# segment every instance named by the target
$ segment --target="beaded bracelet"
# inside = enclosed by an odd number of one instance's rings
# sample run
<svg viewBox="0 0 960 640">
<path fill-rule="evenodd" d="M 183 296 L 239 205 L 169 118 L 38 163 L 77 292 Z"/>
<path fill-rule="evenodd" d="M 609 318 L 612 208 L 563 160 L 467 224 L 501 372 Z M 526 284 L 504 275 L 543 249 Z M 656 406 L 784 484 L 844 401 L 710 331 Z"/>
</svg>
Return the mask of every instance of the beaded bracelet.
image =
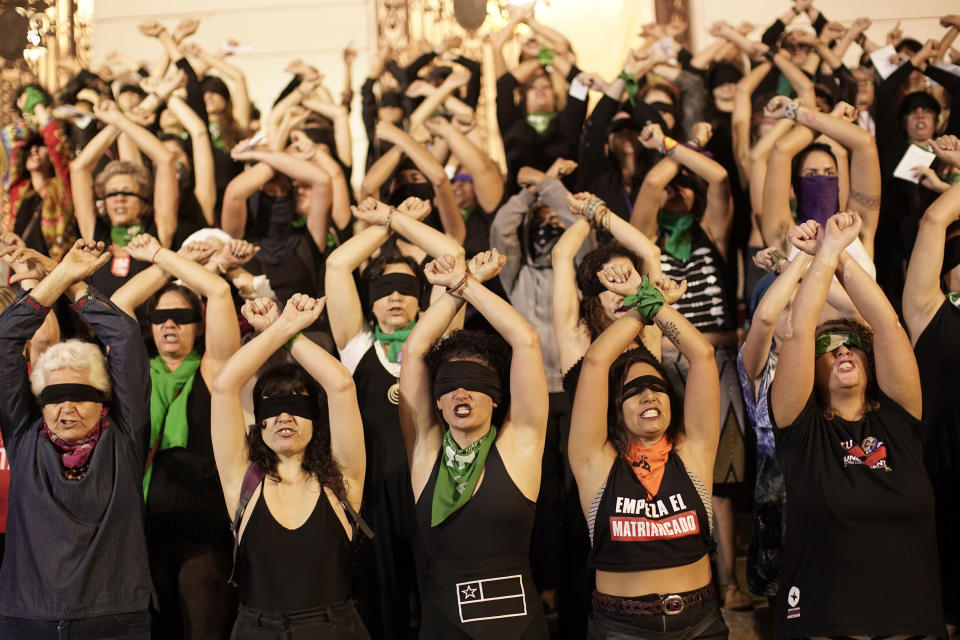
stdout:
<svg viewBox="0 0 960 640">
<path fill-rule="evenodd" d="M 584 218 L 593 223 L 593 221 L 598 209 L 605 205 L 602 199 L 595 197 L 586 205 L 583 214 Z"/>
<path fill-rule="evenodd" d="M 797 120 L 798 112 L 800 105 L 799 101 L 791 101 L 786 108 L 784 117 L 791 120 L 795 121 Z"/>
</svg>

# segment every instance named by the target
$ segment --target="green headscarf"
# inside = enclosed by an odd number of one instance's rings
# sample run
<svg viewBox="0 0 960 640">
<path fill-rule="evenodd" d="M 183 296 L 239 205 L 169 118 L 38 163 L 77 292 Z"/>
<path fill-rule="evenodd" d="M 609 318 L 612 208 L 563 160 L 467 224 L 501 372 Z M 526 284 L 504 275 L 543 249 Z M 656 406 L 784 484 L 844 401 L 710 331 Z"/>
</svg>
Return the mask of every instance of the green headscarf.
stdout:
<svg viewBox="0 0 960 640">
<path fill-rule="evenodd" d="M 170 371 L 160 354 L 150 359 L 150 373 L 152 386 L 150 402 L 151 429 L 150 442 L 151 448 L 163 429 L 163 437 L 157 451 L 178 447 L 186 447 L 188 435 L 187 403 L 196 373 L 200 366 L 201 358 L 196 352 L 191 352 L 175 371 Z M 143 480 L 144 499 L 147 498 L 152 472 L 152 463 L 145 473 Z"/>
<path fill-rule="evenodd" d="M 692 238 L 691 229 L 696 222 L 692 214 L 672 214 L 661 208 L 658 214 L 658 224 L 660 228 L 667 236 L 663 246 L 664 250 L 670 255 L 684 262 L 688 260 L 692 253 Z"/>
<path fill-rule="evenodd" d="M 397 363 L 399 355 L 401 351 L 403 343 L 409 335 L 416 323 L 416 318 L 410 324 L 403 328 L 394 330 L 391 334 L 384 333 L 379 326 L 379 324 L 374 324 L 374 336 L 376 343 L 388 344 L 388 350 L 387 357 L 390 362 Z"/>
<path fill-rule="evenodd" d="M 431 527 L 435 527 L 470 500 L 484 467 L 485 461 L 496 438 L 497 428 L 492 424 L 488 433 L 466 447 L 461 449 L 454 440 L 449 429 L 444 435 L 441 453 L 441 462 L 432 502 Z"/>
</svg>

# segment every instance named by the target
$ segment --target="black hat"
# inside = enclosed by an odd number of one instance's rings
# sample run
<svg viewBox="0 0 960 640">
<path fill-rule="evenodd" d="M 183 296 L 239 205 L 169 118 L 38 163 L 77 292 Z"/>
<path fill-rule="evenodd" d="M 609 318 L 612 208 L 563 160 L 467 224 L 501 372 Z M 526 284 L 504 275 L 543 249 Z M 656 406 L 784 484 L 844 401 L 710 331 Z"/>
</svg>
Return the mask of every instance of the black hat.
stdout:
<svg viewBox="0 0 960 640">
<path fill-rule="evenodd" d="M 742 72 L 734 65 L 728 62 L 719 62 L 711 67 L 707 74 L 706 82 L 708 90 L 712 90 L 717 87 L 729 83 L 736 83 L 743 78 Z"/>
<path fill-rule="evenodd" d="M 222 96 L 228 103 L 231 99 L 231 95 L 227 86 L 223 80 L 216 76 L 206 75 L 202 81 L 202 89 L 204 93 L 215 93 Z"/>
</svg>

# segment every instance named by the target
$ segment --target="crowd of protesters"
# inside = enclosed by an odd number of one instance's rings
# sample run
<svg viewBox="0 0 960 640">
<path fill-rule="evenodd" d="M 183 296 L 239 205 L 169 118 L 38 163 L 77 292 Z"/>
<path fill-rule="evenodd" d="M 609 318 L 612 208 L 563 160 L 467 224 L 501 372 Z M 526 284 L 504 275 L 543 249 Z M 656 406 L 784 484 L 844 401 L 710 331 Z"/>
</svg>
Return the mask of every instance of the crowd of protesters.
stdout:
<svg viewBox="0 0 960 640">
<path fill-rule="evenodd" d="M 424 51 L 379 51 L 354 100 L 352 49 L 343 50 L 346 86 L 338 99 L 323 84 L 323 71 L 297 59 L 282 71 L 290 81 L 272 105 L 253 106 L 241 69 L 193 40 L 199 21 L 140 24 L 141 34 L 162 44 L 161 59 L 138 64 L 115 52 L 99 70 L 79 68 L 56 96 L 38 83 L 17 90 L 15 122 L 2 123 L 0 258 L 8 275 L 0 293 L 0 541 L 0 637 L 7 639 L 526 639 L 727 638 L 724 612 L 769 606 L 773 638 L 957 638 L 960 621 L 960 89 L 959 14 L 941 17 L 942 39 L 919 42 L 895 27 L 881 43 L 867 37 L 871 19 L 832 23 L 811 0 L 796 0 L 758 37 L 752 24 L 714 23 L 702 51 L 684 49 L 685 21 L 646 25 L 613 80 L 580 68 L 569 40 L 521 6 L 492 38 L 493 70 L 464 55 L 457 37 Z M 476 128 L 483 73 L 496 74 L 496 114 L 506 165 L 490 158 Z M 363 168 L 354 169 L 353 135 L 367 135 Z M 503 49 L 520 34 L 520 59 L 508 60 Z M 350 131 L 350 112 L 360 108 L 365 132 Z M 737 539 L 750 540 L 743 573 Z"/>
</svg>

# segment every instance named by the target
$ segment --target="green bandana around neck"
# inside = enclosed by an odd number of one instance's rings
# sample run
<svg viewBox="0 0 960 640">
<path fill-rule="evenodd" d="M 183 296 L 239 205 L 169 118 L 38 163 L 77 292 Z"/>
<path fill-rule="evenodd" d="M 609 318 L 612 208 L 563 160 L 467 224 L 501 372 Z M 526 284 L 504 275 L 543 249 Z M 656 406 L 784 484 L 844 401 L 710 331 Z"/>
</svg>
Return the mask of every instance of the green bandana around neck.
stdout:
<svg viewBox="0 0 960 640">
<path fill-rule="evenodd" d="M 225 148 L 225 144 L 222 138 L 222 127 L 218 121 L 211 120 L 208 125 L 208 132 L 209 130 L 211 144 L 214 148 L 222 150 Z"/>
<path fill-rule="evenodd" d="M 389 334 L 382 331 L 378 324 L 374 324 L 374 336 L 376 343 L 388 344 L 388 350 L 387 357 L 390 362 L 399 363 L 398 357 L 401 351 L 403 343 L 407 338 L 417 322 L 415 318 L 410 324 L 401 329 L 396 329 L 393 333 Z"/>
<path fill-rule="evenodd" d="M 432 501 L 431 527 L 437 526 L 469 501 L 482 473 L 486 459 L 496 438 L 497 428 L 492 424 L 488 433 L 466 447 L 461 449 L 454 440 L 449 429 L 444 435 L 441 453 L 441 462 Z"/>
<path fill-rule="evenodd" d="M 947 297 L 952 304 L 958 308 L 960 308 L 960 292 L 950 292 Z"/>
<path fill-rule="evenodd" d="M 151 432 L 150 441 L 151 448 L 163 429 L 163 437 L 158 450 L 187 446 L 188 424 L 187 408 L 189 393 L 202 359 L 196 352 L 191 352 L 175 371 L 170 371 L 160 354 L 150 359 L 151 394 L 150 401 Z M 144 499 L 146 500 L 152 475 L 152 463 L 145 473 L 143 480 Z"/>
<path fill-rule="evenodd" d="M 630 104 L 634 105 L 636 101 L 636 96 L 640 90 L 639 81 L 636 75 L 623 71 L 616 78 L 625 80 L 624 91 L 627 93 Z"/>
<path fill-rule="evenodd" d="M 460 213 L 464 221 L 468 221 L 473 212 L 476 207 L 469 207 L 471 208 L 460 209 Z"/>
<path fill-rule="evenodd" d="M 307 224 L 307 217 L 299 217 L 294 219 L 291 223 L 292 227 L 297 229 L 304 228 Z"/>
<path fill-rule="evenodd" d="M 873 351 L 868 343 L 857 333 L 844 329 L 830 329 L 817 335 L 815 339 L 815 351 L 816 357 L 820 356 L 837 349 L 842 345 L 859 349 L 868 355 Z"/>
<path fill-rule="evenodd" d="M 692 237 L 691 230 L 695 222 L 693 214 L 672 214 L 661 208 L 658 214 L 658 224 L 660 228 L 667 235 L 663 248 L 668 254 L 681 261 L 688 261 L 692 253 Z"/>
<path fill-rule="evenodd" d="M 546 46 L 542 46 L 537 55 L 538 62 L 545 67 L 551 65 L 554 61 L 556 56 L 556 52 L 552 49 Z"/>
<path fill-rule="evenodd" d="M 540 113 L 528 114 L 526 117 L 527 124 L 536 131 L 539 135 L 543 135 L 547 130 L 552 122 L 559 115 L 555 112 L 551 112 L 547 113 Z"/>
<path fill-rule="evenodd" d="M 111 240 L 115 245 L 123 247 L 127 245 L 135 237 L 144 232 L 144 227 L 141 223 L 136 223 L 131 225 L 115 225 L 111 226 Z"/>
<path fill-rule="evenodd" d="M 782 95 L 791 98 L 796 96 L 793 86 L 783 73 L 779 73 L 777 77 L 776 92 L 774 95 Z"/>
</svg>

